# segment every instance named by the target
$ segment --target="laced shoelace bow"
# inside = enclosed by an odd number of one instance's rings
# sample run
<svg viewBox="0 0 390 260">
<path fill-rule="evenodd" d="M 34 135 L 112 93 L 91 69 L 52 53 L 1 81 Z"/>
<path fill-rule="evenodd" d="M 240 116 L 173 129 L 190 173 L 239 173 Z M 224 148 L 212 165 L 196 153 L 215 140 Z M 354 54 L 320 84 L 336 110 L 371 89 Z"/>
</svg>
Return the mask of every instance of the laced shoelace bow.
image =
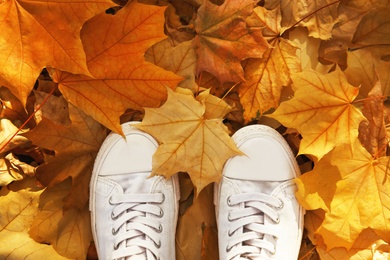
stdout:
<svg viewBox="0 0 390 260">
<path fill-rule="evenodd" d="M 162 231 L 162 226 L 158 219 L 163 217 L 164 211 L 157 205 L 162 203 L 165 198 L 163 193 L 156 193 L 154 194 L 115 194 L 110 199 L 110 204 L 116 205 L 112 212 L 111 217 L 114 221 L 114 226 L 112 229 L 112 233 L 115 237 L 113 259 L 123 259 L 142 254 L 146 254 L 147 251 L 151 252 L 155 259 L 159 259 L 159 252 L 158 250 L 161 246 L 160 234 Z M 156 217 L 150 217 L 150 214 L 154 216 Z"/>
<path fill-rule="evenodd" d="M 231 224 L 228 234 L 229 240 L 226 250 L 227 250 L 228 259 L 260 259 L 261 250 L 267 250 L 271 255 L 276 253 L 276 243 L 277 237 L 272 226 L 264 225 L 264 219 L 267 215 L 276 225 L 280 220 L 277 210 L 284 206 L 281 200 L 273 196 L 261 193 L 246 193 L 244 194 L 236 194 L 229 197 L 227 202 L 229 206 L 233 206 L 243 203 L 244 207 L 232 209 L 229 213 L 228 220 Z M 267 235 L 271 235 L 273 238 L 273 242 L 263 239 Z M 235 232 L 242 228 L 244 232 Z"/>
</svg>

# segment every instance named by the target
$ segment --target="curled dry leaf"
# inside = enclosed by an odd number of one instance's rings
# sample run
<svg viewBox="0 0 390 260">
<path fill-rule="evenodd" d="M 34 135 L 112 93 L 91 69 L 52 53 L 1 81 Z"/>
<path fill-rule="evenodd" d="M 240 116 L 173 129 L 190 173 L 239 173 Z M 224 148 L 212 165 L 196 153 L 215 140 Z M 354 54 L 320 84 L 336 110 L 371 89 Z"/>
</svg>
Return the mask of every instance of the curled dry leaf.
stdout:
<svg viewBox="0 0 390 260">
<path fill-rule="evenodd" d="M 68 102 L 64 98 L 63 96 L 59 96 L 59 97 L 51 95 L 50 94 L 49 98 L 47 93 L 38 91 L 34 91 L 35 99 L 36 97 L 35 108 L 36 112 L 35 117 L 36 122 L 38 123 L 44 118 L 48 119 L 56 124 L 63 125 L 70 125 L 71 123 L 69 116 Z M 48 96 L 48 98 L 45 104 L 38 110 L 37 109 Z"/>
<path fill-rule="evenodd" d="M 193 203 L 183 216 L 180 217 L 178 224 L 178 231 L 176 235 L 177 260 L 183 260 L 188 259 L 189 256 L 194 259 L 218 259 L 214 257 L 218 254 L 218 246 L 215 239 L 217 235 L 216 224 L 214 215 L 213 192 L 213 185 L 209 185 L 202 190 L 197 198 L 195 198 Z M 208 243 L 205 243 L 209 240 L 212 240 Z"/>
<path fill-rule="evenodd" d="M 5 186 L 14 181 L 22 180 L 27 174 L 29 177 L 33 177 L 35 174 L 35 167 L 32 166 L 26 163 L 22 162 L 16 158 L 14 156 L 11 152 L 3 158 L 0 157 L 0 186 Z"/>
<path fill-rule="evenodd" d="M 19 146 L 21 146 L 26 145 L 30 143 L 27 138 L 24 137 L 20 135 L 13 136 L 16 132 L 17 134 L 18 128 L 14 125 L 13 125 L 11 121 L 5 118 L 1 118 L 0 121 L 0 148 L 2 148 L 0 151 L 2 153 L 4 153 L 13 149 Z M 5 144 L 9 142 L 7 145 Z"/>
<path fill-rule="evenodd" d="M 201 103 L 195 99 L 191 91 L 178 88 L 181 93 L 174 92 L 168 89 L 168 99 L 166 103 L 158 109 L 154 108 L 145 108 L 146 113 L 143 121 L 137 127 L 155 137 L 161 144 L 157 150 L 153 157 L 153 164 L 152 175 L 160 174 L 168 177 L 179 172 L 187 172 L 196 188 L 198 194 L 208 183 L 219 181 L 222 174 L 222 168 L 226 160 L 231 157 L 240 153 L 231 138 L 229 137 L 227 127 L 223 125 L 221 117 L 207 118 L 212 115 L 216 115 L 220 116 L 220 111 L 216 114 L 207 112 L 211 109 L 206 107 L 206 100 L 203 96 Z M 211 111 L 215 110 L 215 105 L 212 106 Z M 212 104 L 216 104 L 213 100 Z M 222 105 L 224 101 L 221 100 Z"/>
<path fill-rule="evenodd" d="M 113 5 L 111 1 L 107 0 L 99 0 L 77 1 L 73 0 L 63 1 L 52 1 L 48 2 L 40 1 L 30 1 L 10 0 L 8 1 L 3 1 L 0 6 L 0 24 L 2 24 L 2 32 L 0 36 L 1 47 L 0 58 L 0 83 L 10 88 L 11 92 L 25 105 L 28 96 L 33 87 L 36 80 L 41 71 L 45 66 L 52 67 L 78 74 L 89 74 L 86 62 L 86 58 L 80 38 L 80 30 L 85 21 Z"/>
</svg>

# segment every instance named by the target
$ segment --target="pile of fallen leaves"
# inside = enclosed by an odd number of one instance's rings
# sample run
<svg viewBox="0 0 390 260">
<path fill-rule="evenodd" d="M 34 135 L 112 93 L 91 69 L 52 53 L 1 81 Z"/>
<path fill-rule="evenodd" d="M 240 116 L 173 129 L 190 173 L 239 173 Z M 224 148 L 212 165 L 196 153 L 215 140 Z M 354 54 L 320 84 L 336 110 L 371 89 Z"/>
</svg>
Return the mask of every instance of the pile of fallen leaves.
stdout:
<svg viewBox="0 0 390 260">
<path fill-rule="evenodd" d="M 389 259 L 390 246 L 390 193 L 388 145 L 389 104 L 385 101 L 390 92 L 390 3 L 386 0 L 291 0 L 202 0 L 147 0 L 143 1 L 75 0 L 42 1 L 22 0 L 2 0 L 0 4 L 0 99 L 1 103 L 0 162 L 0 259 L 67 259 L 92 259 L 96 256 L 91 235 L 88 205 L 88 185 L 96 153 L 109 130 L 122 134 L 120 124 L 132 120 L 143 120 L 140 128 L 152 134 L 161 144 L 153 159 L 153 174 L 162 174 L 168 177 L 179 172 L 181 187 L 180 213 L 177 234 L 177 259 L 218 259 L 217 238 L 213 201 L 213 182 L 220 180 L 222 167 L 227 159 L 239 153 L 229 135 L 247 124 L 266 124 L 280 130 L 296 153 L 303 174 L 297 181 L 298 187 L 297 198 L 307 210 L 305 221 L 306 230 L 299 259 Z"/>
</svg>

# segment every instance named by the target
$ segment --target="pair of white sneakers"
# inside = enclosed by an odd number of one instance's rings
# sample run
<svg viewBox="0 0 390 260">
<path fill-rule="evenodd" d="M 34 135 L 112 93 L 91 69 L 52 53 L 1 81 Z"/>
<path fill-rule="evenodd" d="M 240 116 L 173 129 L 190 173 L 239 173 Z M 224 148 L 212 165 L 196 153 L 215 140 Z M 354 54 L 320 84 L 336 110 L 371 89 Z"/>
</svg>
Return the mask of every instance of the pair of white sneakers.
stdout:
<svg viewBox="0 0 390 260">
<path fill-rule="evenodd" d="M 245 155 L 233 157 L 226 162 L 220 183 L 215 185 L 214 201 L 218 226 L 219 253 L 220 259 L 275 259 L 282 260 L 297 259 L 302 237 L 304 211 L 295 198 L 296 185 L 293 180 L 300 174 L 296 161 L 288 145 L 278 132 L 269 127 L 261 125 L 252 125 L 240 129 L 232 137 L 238 147 Z M 174 176 L 169 179 L 159 176 L 148 178 L 152 169 L 152 157 L 158 146 L 157 142 L 148 134 L 134 128 L 131 122 L 122 125 L 126 139 L 117 134 L 111 133 L 104 142 L 97 156 L 90 185 L 90 206 L 93 238 L 100 259 L 158 259 L 165 260 L 175 259 L 175 236 L 178 213 L 178 201 L 180 197 L 178 177 Z"/>
</svg>

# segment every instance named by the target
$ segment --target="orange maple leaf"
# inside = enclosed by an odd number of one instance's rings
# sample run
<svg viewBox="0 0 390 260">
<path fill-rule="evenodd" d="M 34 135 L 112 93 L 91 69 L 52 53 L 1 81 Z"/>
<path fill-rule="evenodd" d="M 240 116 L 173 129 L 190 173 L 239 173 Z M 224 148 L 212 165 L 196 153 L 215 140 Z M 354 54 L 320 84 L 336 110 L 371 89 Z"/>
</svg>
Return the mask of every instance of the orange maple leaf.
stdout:
<svg viewBox="0 0 390 260">
<path fill-rule="evenodd" d="M 178 88 L 179 93 L 168 89 L 168 98 L 166 103 L 159 108 L 145 108 L 145 118 L 138 127 L 154 136 L 161 143 L 153 158 L 153 166 L 152 175 L 162 175 L 169 177 L 178 172 L 188 172 L 196 188 L 198 193 L 209 183 L 219 181 L 222 174 L 222 168 L 226 160 L 231 157 L 240 153 L 232 140 L 229 136 L 227 127 L 223 125 L 221 116 L 212 118 L 212 115 L 221 115 L 220 111 L 215 114 L 207 110 L 204 95 L 199 102 L 194 97 L 192 91 Z M 215 102 L 209 100 L 210 103 L 216 105 Z M 225 103 L 222 99 L 220 103 Z"/>
<path fill-rule="evenodd" d="M 352 102 L 358 94 L 359 89 L 350 85 L 347 81 L 342 71 L 338 68 L 334 72 L 324 75 L 318 72 L 310 70 L 305 71 L 292 75 L 293 85 L 295 92 L 294 97 L 290 100 L 282 103 L 274 113 L 270 117 L 275 118 L 283 124 L 288 127 L 297 129 L 303 138 L 299 150 L 299 154 L 311 154 L 320 158 L 331 150 L 336 146 L 345 143 L 353 144 L 357 138 L 359 124 L 364 118 L 360 111 L 352 105 Z"/>
<path fill-rule="evenodd" d="M 215 5 L 205 0 L 197 12 L 197 17 L 195 21 L 195 27 L 197 34 L 193 40 L 194 45 L 198 56 L 197 65 L 197 72 L 206 71 L 212 74 L 218 78 L 220 82 L 241 82 L 245 81 L 243 69 L 240 63 L 243 60 L 249 58 L 261 58 L 263 54 L 269 47 L 267 42 L 262 35 L 261 30 L 257 30 L 251 31 L 246 25 L 245 18 L 249 16 L 253 10 L 257 1 L 251 0 L 227 0 L 220 6 Z"/>
<path fill-rule="evenodd" d="M 110 129 L 118 133 L 122 132 L 119 118 L 127 108 L 140 110 L 144 107 L 157 107 L 166 97 L 166 85 L 173 89 L 183 78 L 145 61 L 144 54 L 151 45 L 166 37 L 163 30 L 164 20 L 164 7 L 151 6 L 132 1 L 114 15 L 102 14 L 96 16 L 85 24 L 81 32 L 81 36 L 85 49 L 88 67 L 94 78 L 82 75 L 75 75 L 59 71 L 53 72 L 53 80 L 59 83 L 59 88 L 67 99 L 98 121 Z"/>
<path fill-rule="evenodd" d="M 89 74 L 86 62 L 86 58 L 80 38 L 80 30 L 85 21 L 113 5 L 110 0 L 96 0 L 80 1 L 76 0 L 56 1 L 7 0 L 0 3 L 0 22 L 2 30 L 0 37 L 0 83 L 10 88 L 13 94 L 19 98 L 24 105 L 29 94 L 39 74 L 44 67 L 54 67 L 64 71 L 68 71 L 77 74 Z"/>
</svg>

